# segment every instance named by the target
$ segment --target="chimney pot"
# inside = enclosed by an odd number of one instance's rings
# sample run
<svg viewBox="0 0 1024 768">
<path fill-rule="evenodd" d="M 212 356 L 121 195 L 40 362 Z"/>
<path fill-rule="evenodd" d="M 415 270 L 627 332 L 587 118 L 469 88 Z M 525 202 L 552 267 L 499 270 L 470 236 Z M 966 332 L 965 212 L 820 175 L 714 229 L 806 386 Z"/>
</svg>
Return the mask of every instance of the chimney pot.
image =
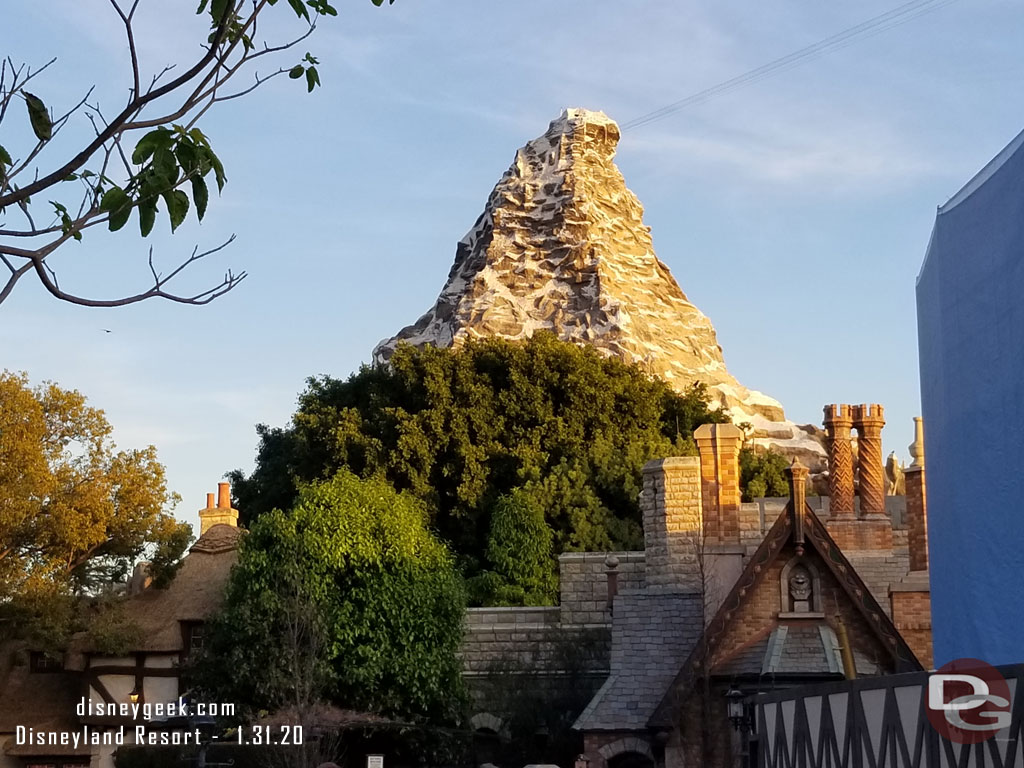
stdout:
<svg viewBox="0 0 1024 768">
<path fill-rule="evenodd" d="M 218 508 L 223 509 L 231 509 L 230 496 L 230 482 L 222 482 L 218 484 Z"/>
<path fill-rule="evenodd" d="M 206 507 L 207 509 L 211 509 L 215 507 L 214 502 L 215 493 L 207 493 L 206 498 L 207 496 Z"/>
</svg>

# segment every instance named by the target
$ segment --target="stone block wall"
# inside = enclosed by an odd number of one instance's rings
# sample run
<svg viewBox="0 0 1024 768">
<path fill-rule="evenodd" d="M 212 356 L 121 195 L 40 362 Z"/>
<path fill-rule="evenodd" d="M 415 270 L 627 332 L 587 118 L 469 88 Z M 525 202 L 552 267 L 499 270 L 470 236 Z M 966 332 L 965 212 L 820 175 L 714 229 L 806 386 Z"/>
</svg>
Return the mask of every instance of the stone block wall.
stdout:
<svg viewBox="0 0 1024 768">
<path fill-rule="evenodd" d="M 575 717 L 593 696 L 609 674 L 611 624 L 561 624 L 559 607 L 521 607 L 517 608 L 472 608 L 467 613 L 461 654 L 465 679 L 476 713 L 487 713 L 504 721 L 521 717 L 523 706 L 548 706 L 568 711 Z"/>
<path fill-rule="evenodd" d="M 608 609 L 608 569 L 605 563 L 610 554 L 617 559 L 617 583 L 619 592 L 639 589 L 645 584 L 645 552 L 595 553 L 567 553 L 559 556 L 561 624 L 566 625 L 584 625 L 607 624 L 611 621 Z"/>
<path fill-rule="evenodd" d="M 560 611 L 558 607 L 500 607 L 496 608 L 472 608 L 467 611 L 464 637 L 461 652 L 464 670 L 468 676 L 486 674 L 500 661 L 525 665 L 533 665 L 539 670 L 545 667 L 550 657 L 550 646 L 559 631 L 559 621 Z"/>
<path fill-rule="evenodd" d="M 703 530 L 701 470 L 699 457 L 674 457 L 648 462 L 643 469 L 643 489 L 640 500 L 644 529 L 646 560 L 646 580 L 648 585 L 669 587 L 691 592 L 700 590 L 700 580 L 696 565 Z"/>
</svg>

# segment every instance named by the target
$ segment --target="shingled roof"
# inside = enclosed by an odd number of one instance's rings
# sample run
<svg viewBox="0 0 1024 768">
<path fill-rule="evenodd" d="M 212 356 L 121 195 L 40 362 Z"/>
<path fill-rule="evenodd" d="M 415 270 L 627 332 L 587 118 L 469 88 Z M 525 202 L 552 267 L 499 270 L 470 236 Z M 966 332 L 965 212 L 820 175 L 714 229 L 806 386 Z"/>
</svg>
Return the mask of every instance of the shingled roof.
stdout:
<svg viewBox="0 0 1024 768">
<path fill-rule="evenodd" d="M 649 590 L 621 593 L 615 598 L 610 676 L 574 724 L 575 729 L 588 731 L 644 728 L 674 676 L 698 640 L 702 626 L 702 596 L 698 594 L 673 592 L 658 592 Z"/>
</svg>

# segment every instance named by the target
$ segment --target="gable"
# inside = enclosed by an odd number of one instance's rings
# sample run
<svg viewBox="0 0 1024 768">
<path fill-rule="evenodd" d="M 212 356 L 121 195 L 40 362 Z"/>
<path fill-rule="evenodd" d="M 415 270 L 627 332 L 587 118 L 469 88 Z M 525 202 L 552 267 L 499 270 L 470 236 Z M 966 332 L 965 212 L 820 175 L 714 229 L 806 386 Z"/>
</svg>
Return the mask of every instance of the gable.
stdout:
<svg viewBox="0 0 1024 768">
<path fill-rule="evenodd" d="M 697 678 L 707 670 L 714 676 L 716 665 L 721 665 L 749 647 L 751 641 L 768 635 L 776 626 L 794 621 L 811 622 L 830 627 L 837 616 L 845 625 L 855 652 L 882 671 L 901 672 L 921 670 L 921 666 L 895 627 L 812 510 L 803 501 L 803 486 L 797 495 L 799 514 L 794 514 L 794 501 L 787 505 L 745 567 L 741 575 L 709 624 L 702 638 L 671 684 L 648 724 L 652 727 L 670 727 L 679 703 Z M 784 569 L 795 560 L 813 564 L 820 580 L 819 616 L 791 618 L 783 605 L 782 577 Z M 807 649 L 806 637 L 788 652 L 798 654 L 801 647 Z M 827 638 L 822 638 L 822 657 L 828 662 Z"/>
</svg>

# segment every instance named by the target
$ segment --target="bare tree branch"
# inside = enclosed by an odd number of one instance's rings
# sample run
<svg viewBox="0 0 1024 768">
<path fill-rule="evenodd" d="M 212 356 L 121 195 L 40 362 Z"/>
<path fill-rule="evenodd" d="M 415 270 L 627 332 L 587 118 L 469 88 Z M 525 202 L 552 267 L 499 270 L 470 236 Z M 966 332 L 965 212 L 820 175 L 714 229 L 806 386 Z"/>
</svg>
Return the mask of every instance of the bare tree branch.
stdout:
<svg viewBox="0 0 1024 768">
<path fill-rule="evenodd" d="M 74 295 L 61 290 L 47 272 L 42 259 L 34 259 L 29 263 L 35 270 L 37 276 L 48 292 L 56 298 L 76 305 L 92 307 L 111 307 L 124 306 L 153 298 L 159 298 L 178 303 L 197 305 L 207 304 L 235 287 L 248 276 L 244 271 L 236 275 L 230 271 L 226 273 L 222 281 L 214 287 L 192 295 L 182 295 L 168 292 L 164 288 L 166 284 L 192 263 L 218 252 L 235 240 L 234 234 L 228 240 L 216 247 L 200 253 L 197 246 L 191 255 L 166 277 L 160 278 L 154 271 L 152 265 L 152 247 L 150 251 L 150 268 L 155 277 L 153 287 L 136 295 L 110 300 L 97 300 Z"/>
<path fill-rule="evenodd" d="M 133 87 L 131 92 L 134 99 L 140 92 L 140 78 L 139 63 L 132 24 L 130 16 L 124 13 L 116 0 L 110 0 L 111 4 L 122 20 L 125 27 L 127 40 L 129 45 L 133 79 Z M 130 13 L 134 13 L 137 2 L 133 6 Z"/>
</svg>

